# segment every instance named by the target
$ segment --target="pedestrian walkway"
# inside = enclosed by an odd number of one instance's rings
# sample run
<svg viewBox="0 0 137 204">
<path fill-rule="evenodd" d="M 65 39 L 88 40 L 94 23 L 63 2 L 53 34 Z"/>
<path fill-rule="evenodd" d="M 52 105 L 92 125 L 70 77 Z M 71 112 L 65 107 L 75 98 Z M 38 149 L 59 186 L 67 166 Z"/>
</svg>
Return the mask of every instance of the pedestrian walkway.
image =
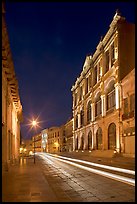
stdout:
<svg viewBox="0 0 137 204">
<path fill-rule="evenodd" d="M 41 165 L 40 161 L 36 159 L 36 163 L 34 165 L 34 161 L 33 158 L 21 158 L 19 163 L 17 163 L 9 168 L 9 171 L 3 173 L 2 178 L 2 202 L 57 202 L 57 199 L 53 191 L 49 185 L 41 170 Z"/>
</svg>

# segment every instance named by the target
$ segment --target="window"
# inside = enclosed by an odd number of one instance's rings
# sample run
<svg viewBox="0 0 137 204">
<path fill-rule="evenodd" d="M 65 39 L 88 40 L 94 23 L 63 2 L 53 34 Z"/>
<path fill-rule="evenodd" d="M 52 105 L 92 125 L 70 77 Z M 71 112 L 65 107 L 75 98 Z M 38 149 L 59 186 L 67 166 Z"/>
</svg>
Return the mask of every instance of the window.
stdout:
<svg viewBox="0 0 137 204">
<path fill-rule="evenodd" d="M 80 96 L 79 94 L 79 100 L 83 99 L 82 98 L 82 85 L 80 88 L 80 94 L 79 92 Z"/>
<path fill-rule="evenodd" d="M 109 51 L 107 50 L 105 55 L 106 57 L 106 73 L 109 69 Z"/>
<path fill-rule="evenodd" d="M 80 123 L 82 127 L 84 124 L 84 110 L 82 108 L 80 115 Z"/>
<path fill-rule="evenodd" d="M 108 93 L 107 96 L 107 110 L 108 110 L 114 107 L 115 105 L 115 89 L 114 89 Z"/>
<path fill-rule="evenodd" d="M 91 120 L 91 100 L 88 104 L 87 109 L 87 122 L 88 124 Z"/>
<path fill-rule="evenodd" d="M 99 61 L 98 68 L 98 82 L 101 78 L 101 68 L 100 63 Z"/>
<path fill-rule="evenodd" d="M 78 150 L 78 136 L 75 140 L 75 150 Z"/>
<path fill-rule="evenodd" d="M 95 117 L 101 114 L 102 113 L 101 104 L 101 97 L 99 95 L 97 99 L 96 98 L 95 107 Z"/>
<path fill-rule="evenodd" d="M 85 93 L 87 94 L 89 90 L 88 89 L 89 82 L 89 78 L 86 78 L 86 88 Z"/>
<path fill-rule="evenodd" d="M 115 123 L 111 123 L 108 128 L 108 149 L 113 149 L 113 151 L 116 147 L 116 127 Z"/>
<path fill-rule="evenodd" d="M 92 148 L 92 132 L 90 131 L 88 135 L 88 150 L 91 150 Z"/>
<path fill-rule="evenodd" d="M 97 82 L 97 65 L 94 69 L 94 86 Z"/>
<path fill-rule="evenodd" d="M 90 73 L 89 78 L 89 89 L 92 85 L 92 75 Z"/>
<path fill-rule="evenodd" d="M 96 149 L 102 149 L 102 129 L 99 127 L 96 133 Z"/>
<path fill-rule="evenodd" d="M 115 60 L 115 56 L 114 43 L 111 45 L 111 66 L 113 66 Z"/>
<path fill-rule="evenodd" d="M 124 101 L 124 114 L 127 114 L 128 112 L 128 98 L 125 98 Z"/>
<path fill-rule="evenodd" d="M 135 109 L 135 94 L 131 94 L 133 95 L 130 95 L 130 111 L 134 111 Z"/>
</svg>

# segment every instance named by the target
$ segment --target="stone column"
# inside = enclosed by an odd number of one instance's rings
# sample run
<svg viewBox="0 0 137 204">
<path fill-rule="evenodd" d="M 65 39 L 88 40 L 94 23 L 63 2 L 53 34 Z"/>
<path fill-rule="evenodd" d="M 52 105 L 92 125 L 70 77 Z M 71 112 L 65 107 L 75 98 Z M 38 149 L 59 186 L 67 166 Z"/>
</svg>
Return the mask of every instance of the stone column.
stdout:
<svg viewBox="0 0 137 204">
<path fill-rule="evenodd" d="M 106 114 L 106 97 L 104 93 L 102 96 L 101 94 L 101 98 L 102 112 L 102 116 L 105 116 Z"/>
<path fill-rule="evenodd" d="M 92 103 L 91 106 L 91 113 L 92 115 L 91 117 L 92 123 L 95 119 L 95 103 Z"/>
<path fill-rule="evenodd" d="M 78 113 L 78 128 L 80 128 L 80 113 Z"/>
<path fill-rule="evenodd" d="M 116 105 L 116 109 L 122 108 L 121 107 L 121 87 L 120 83 L 117 82 L 114 86 L 115 86 L 115 95 Z"/>
</svg>

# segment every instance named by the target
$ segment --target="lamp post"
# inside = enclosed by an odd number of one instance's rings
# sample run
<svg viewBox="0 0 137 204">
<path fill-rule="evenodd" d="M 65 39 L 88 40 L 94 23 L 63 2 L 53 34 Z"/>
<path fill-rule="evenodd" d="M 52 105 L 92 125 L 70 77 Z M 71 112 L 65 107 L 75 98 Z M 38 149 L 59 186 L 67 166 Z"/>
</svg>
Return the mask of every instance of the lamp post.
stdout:
<svg viewBox="0 0 137 204">
<path fill-rule="evenodd" d="M 32 126 L 35 127 L 36 127 L 37 123 L 37 121 L 33 120 L 32 122 Z M 35 135 L 34 137 L 34 165 L 35 163 Z"/>
</svg>

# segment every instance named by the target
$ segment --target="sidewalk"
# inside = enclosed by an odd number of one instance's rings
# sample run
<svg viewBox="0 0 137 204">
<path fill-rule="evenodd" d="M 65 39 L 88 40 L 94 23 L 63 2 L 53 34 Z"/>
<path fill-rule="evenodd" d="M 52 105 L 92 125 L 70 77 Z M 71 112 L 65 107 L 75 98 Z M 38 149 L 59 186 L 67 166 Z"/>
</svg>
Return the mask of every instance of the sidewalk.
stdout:
<svg viewBox="0 0 137 204">
<path fill-rule="evenodd" d="M 4 172 L 2 176 L 2 202 L 57 202 L 57 199 L 54 193 L 48 183 L 41 170 L 41 164 L 39 160 L 37 158 L 35 165 L 33 158 L 25 158 L 20 160 L 20 164 L 16 163 L 15 165 L 10 167 L 8 172 Z"/>
</svg>

